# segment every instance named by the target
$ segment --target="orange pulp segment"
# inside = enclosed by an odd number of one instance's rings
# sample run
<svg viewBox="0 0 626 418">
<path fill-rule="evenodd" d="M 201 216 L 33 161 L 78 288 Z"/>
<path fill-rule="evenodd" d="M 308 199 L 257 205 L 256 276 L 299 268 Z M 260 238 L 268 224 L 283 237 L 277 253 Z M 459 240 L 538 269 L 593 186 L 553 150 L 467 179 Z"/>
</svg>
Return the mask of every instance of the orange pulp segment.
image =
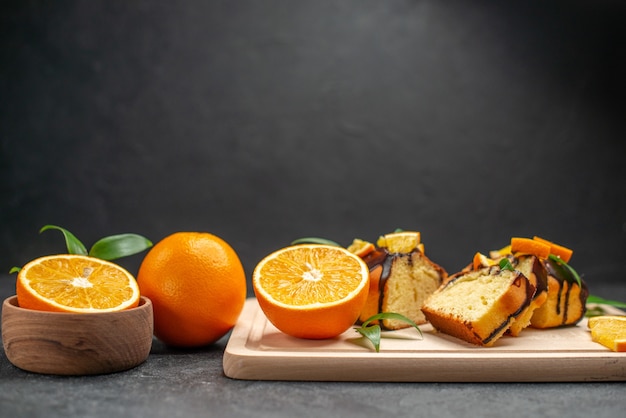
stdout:
<svg viewBox="0 0 626 418">
<path fill-rule="evenodd" d="M 534 236 L 533 239 L 534 240 L 550 246 L 550 254 L 557 256 L 567 263 L 571 258 L 573 254 L 573 250 L 570 249 L 537 236 Z"/>
<path fill-rule="evenodd" d="M 270 322 L 279 330 L 289 335 L 301 338 L 316 339 L 332 338 L 344 332 L 354 324 L 365 304 L 369 286 L 369 269 L 360 257 L 341 247 L 316 244 L 301 244 L 280 249 L 265 257 L 256 267 L 253 273 L 253 286 L 259 305 Z"/>
<path fill-rule="evenodd" d="M 22 308 L 47 311 L 83 313 L 119 311 L 137 306 L 139 302 L 140 294 L 138 286 L 135 279 L 130 273 L 120 266 L 111 262 L 88 256 L 64 254 L 41 257 L 31 261 L 22 268 L 18 274 L 16 285 L 18 303 Z"/>
</svg>

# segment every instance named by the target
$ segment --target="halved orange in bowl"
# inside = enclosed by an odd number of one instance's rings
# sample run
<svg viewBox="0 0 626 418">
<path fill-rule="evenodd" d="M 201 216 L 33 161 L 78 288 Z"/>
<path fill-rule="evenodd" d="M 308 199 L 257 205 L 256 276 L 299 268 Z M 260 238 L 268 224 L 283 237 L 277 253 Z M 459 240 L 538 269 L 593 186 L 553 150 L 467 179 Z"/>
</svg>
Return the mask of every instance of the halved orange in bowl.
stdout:
<svg viewBox="0 0 626 418">
<path fill-rule="evenodd" d="M 88 256 L 67 254 L 40 257 L 26 264 L 18 273 L 16 285 L 17 300 L 20 307 L 28 309 L 47 311 L 80 313 L 107 312 L 119 311 L 135 307 L 139 304 L 140 294 L 138 286 L 134 277 L 122 267 L 114 263 L 97 258 Z"/>
</svg>

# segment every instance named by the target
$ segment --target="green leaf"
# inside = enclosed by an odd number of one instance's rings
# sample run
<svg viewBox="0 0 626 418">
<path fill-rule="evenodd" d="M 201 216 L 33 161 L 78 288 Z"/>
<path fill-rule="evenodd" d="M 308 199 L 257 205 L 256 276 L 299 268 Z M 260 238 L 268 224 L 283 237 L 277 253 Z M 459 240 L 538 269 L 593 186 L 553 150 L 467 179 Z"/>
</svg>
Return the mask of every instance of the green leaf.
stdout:
<svg viewBox="0 0 626 418">
<path fill-rule="evenodd" d="M 589 295 L 587 299 L 588 304 L 589 303 L 595 303 L 608 305 L 620 308 L 626 308 L 626 303 L 618 301 L 605 299 L 601 297 L 593 295 Z"/>
<path fill-rule="evenodd" d="M 376 324 L 372 325 L 368 325 L 372 322 L 387 319 L 392 319 L 402 321 L 407 323 L 416 329 L 423 339 L 423 334 L 419 327 L 415 322 L 403 315 L 391 312 L 385 312 L 383 313 L 379 313 L 370 317 L 362 323 L 360 327 L 356 328 L 356 331 L 369 340 L 374 346 L 376 352 L 379 352 L 380 348 L 381 330 L 380 326 Z"/>
<path fill-rule="evenodd" d="M 613 306 L 619 308 L 626 308 L 626 303 L 618 301 L 605 299 L 601 297 L 593 295 L 589 295 L 586 301 L 587 303 L 603 305 L 608 305 Z M 588 308 L 585 314 L 586 317 L 589 317 L 605 315 L 607 314 L 606 310 L 601 306 L 594 306 Z"/>
<path fill-rule="evenodd" d="M 422 335 L 421 331 L 416 323 L 407 317 L 401 314 L 392 312 L 382 312 L 384 313 L 379 313 L 372 316 L 362 323 L 363 327 L 367 326 L 372 322 L 380 320 L 390 319 L 402 321 L 407 323 L 413 327 Z"/>
<path fill-rule="evenodd" d="M 364 337 L 368 339 L 374 346 L 376 352 L 380 352 L 381 329 L 379 325 L 373 325 L 366 327 L 362 327 L 356 328 L 356 331 L 360 333 Z"/>
<path fill-rule="evenodd" d="M 560 257 L 553 254 L 550 254 L 548 258 L 552 261 L 554 262 L 565 269 L 578 285 L 580 287 L 582 287 L 582 282 L 580 277 L 576 271 L 563 260 Z"/>
<path fill-rule="evenodd" d="M 595 306 L 586 309 L 585 316 L 586 317 L 588 318 L 596 316 L 601 316 L 606 314 L 606 310 L 603 307 L 599 306 Z"/>
<path fill-rule="evenodd" d="M 145 250 L 149 248 L 153 245 L 151 241 L 140 235 L 127 233 L 127 234 L 112 235 L 98 240 L 91 248 L 88 255 L 105 260 L 113 260 L 135 254 Z"/>
<path fill-rule="evenodd" d="M 65 229 L 61 227 L 53 225 L 46 225 L 41 228 L 39 232 L 41 233 L 47 230 L 54 229 L 61 231 L 64 235 L 67 248 L 69 254 L 87 255 L 87 251 L 85 247 L 80 240 L 77 239 L 72 233 Z"/>
<path fill-rule="evenodd" d="M 303 237 L 305 238 L 300 238 L 295 240 L 291 242 L 291 245 L 306 244 L 316 244 L 329 245 L 334 246 L 341 247 L 341 245 L 334 241 L 328 239 L 315 237 Z"/>
<path fill-rule="evenodd" d="M 507 270 L 514 271 L 514 269 L 509 259 L 505 257 L 500 260 L 499 265 L 502 270 Z"/>
<path fill-rule="evenodd" d="M 14 266 L 14 268 L 13 266 L 9 272 L 9 274 L 18 273 L 21 269 L 21 267 Z"/>
</svg>

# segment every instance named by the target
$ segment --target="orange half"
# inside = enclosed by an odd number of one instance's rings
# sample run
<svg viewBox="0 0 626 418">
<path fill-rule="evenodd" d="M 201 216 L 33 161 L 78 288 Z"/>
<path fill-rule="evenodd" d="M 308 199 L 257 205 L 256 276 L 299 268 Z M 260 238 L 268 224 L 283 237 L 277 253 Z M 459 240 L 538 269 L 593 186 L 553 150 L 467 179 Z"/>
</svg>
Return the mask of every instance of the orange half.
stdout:
<svg viewBox="0 0 626 418">
<path fill-rule="evenodd" d="M 254 291 L 261 308 L 270 322 L 278 329 L 286 334 L 300 338 L 317 339 L 332 338 L 349 329 L 356 321 L 366 302 L 369 286 L 369 271 L 367 266 L 359 256 L 341 247 L 313 244 L 306 244 L 287 247 L 276 251 L 264 258 L 255 268 L 252 279 Z"/>
<path fill-rule="evenodd" d="M 41 257 L 30 262 L 23 267 L 18 274 L 16 285 L 18 303 L 21 308 L 48 311 L 81 313 L 118 311 L 138 306 L 140 295 L 138 286 L 135 279 L 130 273 L 120 266 L 111 262 L 88 256 L 64 254 Z"/>
</svg>

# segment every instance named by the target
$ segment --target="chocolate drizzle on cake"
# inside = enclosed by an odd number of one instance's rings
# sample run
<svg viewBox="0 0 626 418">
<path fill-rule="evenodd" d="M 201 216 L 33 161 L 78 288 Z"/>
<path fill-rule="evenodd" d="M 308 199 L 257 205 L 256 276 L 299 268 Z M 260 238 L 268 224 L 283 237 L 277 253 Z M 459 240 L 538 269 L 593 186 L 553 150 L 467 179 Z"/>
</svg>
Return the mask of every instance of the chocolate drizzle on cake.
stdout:
<svg viewBox="0 0 626 418">
<path fill-rule="evenodd" d="M 405 252 L 393 252 L 385 247 L 377 247 L 372 251 L 362 257 L 370 271 L 370 295 L 359 319 L 360 324 L 376 313 L 392 312 L 404 315 L 418 324 L 426 323 L 424 315 L 421 311 L 421 307 L 426 298 L 435 291 L 447 276 L 445 270 L 433 262 L 418 248 Z M 383 320 L 377 322 L 382 328 L 388 330 L 406 328 L 407 324 L 396 320 Z"/>
<path fill-rule="evenodd" d="M 444 285 L 439 288 L 427 301 L 422 309 L 428 319 L 435 329 L 473 344 L 484 346 L 492 346 L 520 316 L 529 305 L 535 292 L 535 288 L 521 272 L 510 269 L 502 269 L 497 265 L 476 270 L 457 273 Z"/>
<path fill-rule="evenodd" d="M 503 328 L 507 327 L 511 324 L 512 320 L 517 319 L 520 315 L 528 306 L 533 298 L 537 293 L 537 289 L 532 283 L 528 282 L 528 283 L 525 287 L 527 295 L 527 304 L 519 307 L 519 309 L 508 316 L 507 321 L 502 323 L 502 325 L 493 331 L 483 342 L 487 344 L 501 332 Z M 513 283 L 514 286 L 521 287 L 524 276 L 520 276 Z"/>
<path fill-rule="evenodd" d="M 568 319 L 571 300 L 571 293 L 573 288 L 578 285 L 571 273 L 550 259 L 546 259 L 544 263 L 548 274 L 558 282 L 559 286 L 557 297 L 556 310 L 556 314 L 562 318 L 561 325 L 569 325 L 572 321 L 568 322 Z M 582 312 L 577 312 L 575 324 L 584 316 L 585 310 L 586 300 L 589 294 L 588 289 L 585 283 L 581 282 L 581 288 L 578 297 L 580 304 L 583 308 Z M 567 287 L 564 292 L 565 283 L 567 283 Z M 563 309 L 561 312 L 561 305 L 563 305 Z"/>
<path fill-rule="evenodd" d="M 385 293 L 385 289 L 386 283 L 390 276 L 393 262 L 393 258 L 389 252 L 384 248 L 377 248 L 364 257 L 364 260 L 372 274 L 377 268 L 383 268 L 378 279 L 378 290 L 379 294 L 378 303 L 378 311 L 383 313 L 383 304 Z"/>
</svg>

